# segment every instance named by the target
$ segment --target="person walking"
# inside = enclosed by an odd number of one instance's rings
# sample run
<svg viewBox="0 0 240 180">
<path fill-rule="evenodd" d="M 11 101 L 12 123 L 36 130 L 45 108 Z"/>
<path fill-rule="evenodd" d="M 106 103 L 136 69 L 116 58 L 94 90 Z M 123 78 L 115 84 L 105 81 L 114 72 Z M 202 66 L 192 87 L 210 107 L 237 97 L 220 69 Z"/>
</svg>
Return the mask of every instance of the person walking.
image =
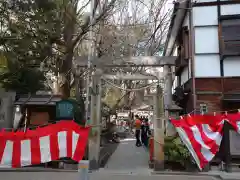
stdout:
<svg viewBox="0 0 240 180">
<path fill-rule="evenodd" d="M 140 140 L 141 128 L 142 123 L 141 120 L 140 120 L 138 115 L 135 115 L 135 120 L 136 118 L 135 123 L 135 132 L 136 142 L 136 146 L 139 147 L 142 145 Z"/>
<path fill-rule="evenodd" d="M 148 121 L 148 118 L 146 117 L 143 122 L 141 126 L 141 135 L 142 145 L 143 143 L 145 147 L 148 147 L 148 139 L 151 134 L 151 132 Z"/>
</svg>

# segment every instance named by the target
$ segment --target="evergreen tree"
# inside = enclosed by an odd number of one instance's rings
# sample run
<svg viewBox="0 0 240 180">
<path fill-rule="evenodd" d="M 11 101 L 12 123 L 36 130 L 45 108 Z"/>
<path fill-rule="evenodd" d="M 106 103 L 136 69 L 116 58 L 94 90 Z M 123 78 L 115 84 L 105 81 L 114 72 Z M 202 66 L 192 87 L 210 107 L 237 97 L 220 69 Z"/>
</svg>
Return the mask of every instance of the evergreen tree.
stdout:
<svg viewBox="0 0 240 180">
<path fill-rule="evenodd" d="M 52 47 L 60 38 L 60 31 L 61 25 L 60 20 L 56 18 L 56 4 L 49 0 L 4 0 L 0 2 L 0 23 L 1 27 L 0 32 L 0 50 L 2 55 L 1 57 L 6 59 L 7 61 L 6 67 L 1 71 L 0 78 L 1 83 L 4 88 L 17 91 L 23 93 L 34 92 L 44 87 L 44 82 L 45 78 L 43 72 L 39 71 L 39 67 L 42 62 L 49 58 L 54 58 L 53 48 Z"/>
</svg>

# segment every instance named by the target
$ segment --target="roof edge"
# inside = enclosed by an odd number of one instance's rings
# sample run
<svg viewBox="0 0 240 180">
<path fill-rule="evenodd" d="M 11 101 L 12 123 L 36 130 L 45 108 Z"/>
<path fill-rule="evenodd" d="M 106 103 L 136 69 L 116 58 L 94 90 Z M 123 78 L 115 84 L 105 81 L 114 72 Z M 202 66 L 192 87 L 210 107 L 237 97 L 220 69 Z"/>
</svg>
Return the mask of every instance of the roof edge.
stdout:
<svg viewBox="0 0 240 180">
<path fill-rule="evenodd" d="M 173 11 L 170 24 L 169 27 L 169 29 L 167 35 L 167 39 L 165 43 L 163 54 L 163 56 L 166 56 L 167 51 L 169 48 L 168 49 L 169 42 L 171 38 L 172 32 L 175 25 L 176 27 L 176 20 L 177 16 L 182 16 L 180 15 L 184 14 L 180 21 L 182 22 L 178 25 L 180 27 L 183 23 L 184 22 L 184 18 L 186 15 L 188 4 L 189 0 L 185 0 L 187 1 L 184 1 L 180 3 L 181 2 L 176 2 L 174 5 Z M 183 12 L 179 12 L 180 9 Z M 171 51 L 172 49 L 174 47 L 171 47 Z"/>
<path fill-rule="evenodd" d="M 163 55 L 165 56 L 167 48 L 167 46 L 169 42 L 170 37 L 172 29 L 174 25 L 174 20 L 175 20 L 178 9 L 180 3 L 179 2 L 175 2 L 177 3 L 174 3 L 173 11 L 170 24 L 168 30 L 167 37 L 164 47 Z"/>
</svg>

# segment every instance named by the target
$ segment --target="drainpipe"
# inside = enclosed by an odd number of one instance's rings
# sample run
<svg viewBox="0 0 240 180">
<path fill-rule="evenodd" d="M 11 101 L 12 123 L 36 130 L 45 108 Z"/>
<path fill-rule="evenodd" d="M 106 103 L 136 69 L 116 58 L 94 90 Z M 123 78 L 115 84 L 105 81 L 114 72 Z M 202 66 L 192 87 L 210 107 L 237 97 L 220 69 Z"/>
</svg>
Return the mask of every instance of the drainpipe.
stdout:
<svg viewBox="0 0 240 180">
<path fill-rule="evenodd" d="M 192 84 L 192 92 L 193 102 L 193 106 L 194 114 L 195 114 L 197 98 L 196 100 L 196 93 L 195 76 L 195 57 L 194 59 L 195 53 L 195 35 L 193 23 L 193 11 L 192 0 L 189 0 L 189 32 L 189 48 L 190 56 L 189 61 L 191 70 Z"/>
</svg>

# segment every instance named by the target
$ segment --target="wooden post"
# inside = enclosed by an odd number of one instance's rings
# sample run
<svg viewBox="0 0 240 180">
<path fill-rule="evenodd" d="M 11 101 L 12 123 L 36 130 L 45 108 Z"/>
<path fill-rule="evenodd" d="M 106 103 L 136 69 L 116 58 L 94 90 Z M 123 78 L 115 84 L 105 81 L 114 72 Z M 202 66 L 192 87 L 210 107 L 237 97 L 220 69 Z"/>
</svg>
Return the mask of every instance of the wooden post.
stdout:
<svg viewBox="0 0 240 180">
<path fill-rule="evenodd" d="M 230 147 L 230 134 L 229 136 L 230 132 L 229 123 L 225 122 L 224 125 L 223 130 L 224 134 L 223 137 L 224 145 L 225 165 L 225 171 L 228 172 L 232 172 L 231 162 Z"/>
</svg>

